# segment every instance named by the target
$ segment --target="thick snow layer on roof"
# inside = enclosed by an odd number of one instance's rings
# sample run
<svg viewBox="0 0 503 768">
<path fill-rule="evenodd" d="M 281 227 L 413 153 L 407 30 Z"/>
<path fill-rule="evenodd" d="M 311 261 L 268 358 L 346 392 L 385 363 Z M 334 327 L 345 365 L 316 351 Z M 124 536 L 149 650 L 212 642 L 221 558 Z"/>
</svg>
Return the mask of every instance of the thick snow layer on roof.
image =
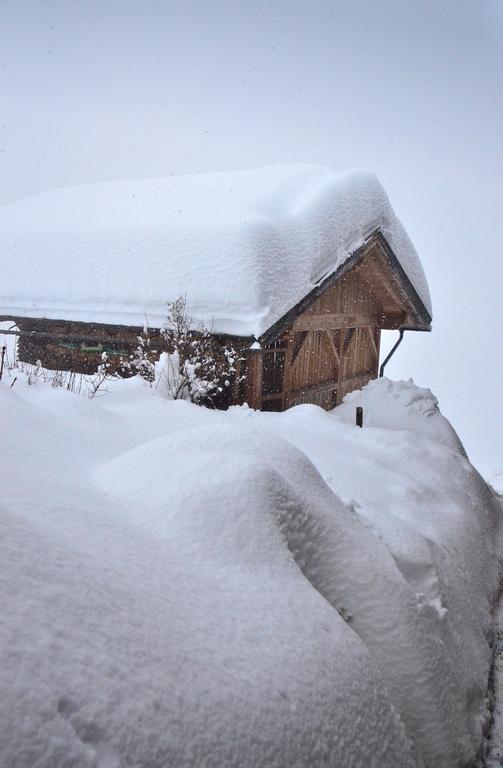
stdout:
<svg viewBox="0 0 503 768">
<path fill-rule="evenodd" d="M 166 302 L 185 294 L 189 314 L 196 320 L 203 319 L 215 332 L 259 336 L 312 289 L 322 276 L 335 270 L 379 226 L 430 314 L 431 306 L 426 279 L 416 252 L 378 180 L 369 173 L 353 171 L 338 175 L 326 168 L 307 165 L 277 165 L 257 170 L 93 184 L 50 191 L 0 208 L 0 313 L 143 326 L 146 314 L 151 327 L 162 325 L 166 315 Z"/>
<path fill-rule="evenodd" d="M 18 370 L 0 382 L 2 481 L 0 505 L 0 654 L 0 765 L 21 768 L 75 768 L 133 766 L 140 768 L 238 768 L 312 766 L 355 768 L 447 768 L 475 764 L 488 718 L 486 688 L 490 664 L 491 610 L 499 586 L 497 552 L 500 504 L 469 463 L 452 428 L 441 415 L 430 392 L 405 382 L 375 381 L 330 413 L 306 404 L 280 414 L 255 412 L 243 407 L 220 412 L 162 399 L 138 378 L 113 382 L 109 395 L 89 401 L 41 382 L 29 384 Z M 364 406 L 365 429 L 354 427 L 354 406 Z"/>
</svg>

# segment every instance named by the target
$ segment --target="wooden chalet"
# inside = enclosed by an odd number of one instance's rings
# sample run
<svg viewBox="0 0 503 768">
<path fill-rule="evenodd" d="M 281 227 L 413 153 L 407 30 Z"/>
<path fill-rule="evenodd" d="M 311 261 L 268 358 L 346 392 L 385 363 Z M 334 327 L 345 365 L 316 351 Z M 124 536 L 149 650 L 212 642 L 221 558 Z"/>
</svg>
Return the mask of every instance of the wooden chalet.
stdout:
<svg viewBox="0 0 503 768">
<path fill-rule="evenodd" d="M 332 275 L 325 279 L 260 338 L 261 348 L 248 352 L 246 385 L 244 393 L 236 397 L 238 402 L 243 399 L 252 407 L 260 410 L 281 411 L 298 404 L 312 403 L 329 410 L 339 404 L 348 392 L 360 388 L 378 376 L 381 329 L 431 331 L 431 318 L 414 288 L 383 236 L 377 232 Z"/>
<path fill-rule="evenodd" d="M 216 345 L 232 342 L 240 357 L 236 379 L 219 406 L 247 403 L 252 408 L 268 411 L 281 411 L 298 404 L 312 403 L 329 410 L 338 404 L 348 392 L 360 388 L 378 375 L 381 330 L 431 331 L 431 310 L 423 288 L 413 283 L 404 269 L 403 260 L 393 249 L 387 229 L 378 225 L 362 238 L 353 251 L 335 259 L 335 268 L 325 269 L 325 275 L 315 281 L 305 279 L 306 287 L 300 300 L 298 288 L 290 293 L 296 300 L 259 333 L 243 333 L 221 324 L 214 336 Z M 42 310 L 32 315 L 28 306 L 20 312 L 2 301 L 0 277 L 0 320 L 12 320 L 19 330 L 19 358 L 32 364 L 39 360 L 49 368 L 91 373 L 99 365 L 104 350 L 115 368 L 132 353 L 142 329 L 138 323 L 119 324 L 101 319 L 95 323 L 89 310 L 69 319 L 53 308 L 47 317 Z M 150 328 L 151 346 L 156 355 L 168 348 L 158 328 Z M 414 269 L 424 277 L 421 267 L 414 262 Z M 328 254 L 333 244 L 327 243 Z M 289 269 L 297 268 L 293 261 Z"/>
</svg>

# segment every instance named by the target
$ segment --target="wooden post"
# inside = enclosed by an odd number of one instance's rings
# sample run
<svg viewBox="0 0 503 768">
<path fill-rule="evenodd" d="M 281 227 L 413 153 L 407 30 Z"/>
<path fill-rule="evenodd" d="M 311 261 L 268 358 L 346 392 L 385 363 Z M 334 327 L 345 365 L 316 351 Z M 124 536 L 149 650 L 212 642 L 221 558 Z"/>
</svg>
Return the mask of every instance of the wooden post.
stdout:
<svg viewBox="0 0 503 768">
<path fill-rule="evenodd" d="M 250 408 L 260 410 L 261 406 L 262 388 L 262 350 L 249 349 L 248 352 L 248 371 L 246 383 L 246 401 Z"/>
<path fill-rule="evenodd" d="M 363 426 L 363 409 L 361 406 L 357 406 L 359 407 L 356 407 L 356 426 L 360 427 L 361 429 Z"/>
<path fill-rule="evenodd" d="M 4 363 L 4 361 L 6 350 L 6 344 L 2 346 L 1 354 L 0 373 L 0 380 L 2 379 Z"/>
<path fill-rule="evenodd" d="M 292 365 L 293 339 L 293 335 L 289 334 L 287 338 L 287 349 L 285 353 L 283 377 L 283 391 L 282 410 L 286 410 L 290 404 L 291 381 L 292 375 L 291 369 Z"/>
</svg>

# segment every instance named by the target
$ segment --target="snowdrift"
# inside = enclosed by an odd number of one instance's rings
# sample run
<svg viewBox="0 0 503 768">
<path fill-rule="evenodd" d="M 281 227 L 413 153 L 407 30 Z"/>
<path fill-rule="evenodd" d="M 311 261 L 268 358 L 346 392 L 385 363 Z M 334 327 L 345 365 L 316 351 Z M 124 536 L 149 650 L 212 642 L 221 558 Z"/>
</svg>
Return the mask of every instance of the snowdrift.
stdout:
<svg viewBox="0 0 503 768">
<path fill-rule="evenodd" d="M 163 400 L 136 379 L 114 383 L 110 394 L 91 402 L 41 385 L 0 386 L 2 425 L 1 573 L 0 764 L 6 768 L 118 767 L 243 768 L 337 767 L 436 768 L 469 765 L 478 757 L 488 716 L 486 698 L 492 635 L 491 611 L 498 588 L 499 501 L 471 465 L 431 394 L 408 383 L 378 380 L 328 414 L 314 406 L 300 406 L 280 415 L 235 407 L 224 413 Z M 364 406 L 365 429 L 353 427 L 355 404 Z"/>
<path fill-rule="evenodd" d="M 53 190 L 0 208 L 0 257 L 2 261 L 2 280 L 0 284 L 0 314 L 143 326 L 146 312 L 150 326 L 161 327 L 166 319 L 166 302 L 186 295 L 188 313 L 196 322 L 203 319 L 214 332 L 258 337 L 308 293 L 326 275 L 336 270 L 376 229 L 380 228 L 431 316 L 429 289 L 419 258 L 376 176 L 358 170 L 337 174 L 325 167 L 302 164 L 284 164 L 253 170 L 92 184 Z"/>
</svg>

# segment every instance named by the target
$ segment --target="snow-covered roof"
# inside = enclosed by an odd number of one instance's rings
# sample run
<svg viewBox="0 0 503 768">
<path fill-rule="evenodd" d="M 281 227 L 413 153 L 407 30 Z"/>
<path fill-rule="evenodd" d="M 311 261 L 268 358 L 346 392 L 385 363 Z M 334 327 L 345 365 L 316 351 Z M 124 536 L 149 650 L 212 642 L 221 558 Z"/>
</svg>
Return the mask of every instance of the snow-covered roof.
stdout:
<svg viewBox="0 0 503 768">
<path fill-rule="evenodd" d="M 379 227 L 431 316 L 431 305 L 426 278 L 416 252 L 376 176 L 355 170 L 338 175 L 325 167 L 289 163 L 255 170 L 100 183 L 52 190 L 0 208 L 0 314 L 143 326 L 146 314 L 151 326 L 163 325 L 167 302 L 185 294 L 189 314 L 196 320 L 204 319 L 214 332 L 259 336 L 313 289 L 319 280 L 337 268 Z"/>
</svg>

